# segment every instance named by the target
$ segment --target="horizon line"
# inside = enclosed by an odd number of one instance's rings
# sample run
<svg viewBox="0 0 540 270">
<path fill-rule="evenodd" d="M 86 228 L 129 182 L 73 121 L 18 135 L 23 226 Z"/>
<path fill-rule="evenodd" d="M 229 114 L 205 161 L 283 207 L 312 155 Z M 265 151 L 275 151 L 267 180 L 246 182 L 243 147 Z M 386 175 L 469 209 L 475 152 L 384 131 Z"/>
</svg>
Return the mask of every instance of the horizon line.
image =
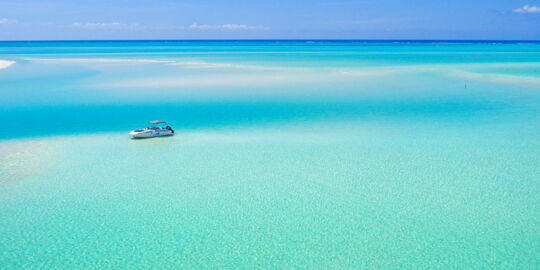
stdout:
<svg viewBox="0 0 540 270">
<path fill-rule="evenodd" d="M 526 39 L 522 40 L 518 39 L 50 39 L 52 40 L 44 39 L 29 39 L 27 40 L 0 40 L 0 42 L 107 42 L 136 41 L 140 42 L 165 41 L 179 42 L 186 41 L 184 42 L 195 41 L 214 41 L 218 42 L 221 41 L 225 42 L 230 41 L 316 41 L 328 41 L 361 42 L 450 42 L 448 43 L 457 42 L 509 42 L 507 43 L 515 42 L 538 43 L 540 39 Z"/>
</svg>

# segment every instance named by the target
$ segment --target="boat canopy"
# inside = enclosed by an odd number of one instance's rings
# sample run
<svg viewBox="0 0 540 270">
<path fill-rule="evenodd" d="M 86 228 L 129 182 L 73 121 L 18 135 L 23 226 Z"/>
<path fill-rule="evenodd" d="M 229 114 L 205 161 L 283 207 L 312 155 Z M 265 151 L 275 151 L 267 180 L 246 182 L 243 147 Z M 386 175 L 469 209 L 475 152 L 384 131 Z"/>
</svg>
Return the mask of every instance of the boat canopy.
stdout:
<svg viewBox="0 0 540 270">
<path fill-rule="evenodd" d="M 148 122 L 151 124 L 155 124 L 166 123 L 166 121 L 159 120 L 156 120 Z"/>
</svg>

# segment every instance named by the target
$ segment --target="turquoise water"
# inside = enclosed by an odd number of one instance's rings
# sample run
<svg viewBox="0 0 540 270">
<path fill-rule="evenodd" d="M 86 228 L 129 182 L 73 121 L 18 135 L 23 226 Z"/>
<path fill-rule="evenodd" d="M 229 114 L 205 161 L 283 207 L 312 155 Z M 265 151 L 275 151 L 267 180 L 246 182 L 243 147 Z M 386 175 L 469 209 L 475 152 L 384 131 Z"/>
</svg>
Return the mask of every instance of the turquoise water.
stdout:
<svg viewBox="0 0 540 270">
<path fill-rule="evenodd" d="M 536 43 L 489 43 L 285 41 L 109 42 L 0 42 L 0 60 L 15 61 L 0 70 L 0 264 L 2 269 L 55 268 L 410 268 L 501 268 L 534 269 L 540 267 L 540 70 L 540 45 Z M 131 141 L 126 133 L 155 119 L 165 119 L 178 131 L 175 137 Z"/>
</svg>

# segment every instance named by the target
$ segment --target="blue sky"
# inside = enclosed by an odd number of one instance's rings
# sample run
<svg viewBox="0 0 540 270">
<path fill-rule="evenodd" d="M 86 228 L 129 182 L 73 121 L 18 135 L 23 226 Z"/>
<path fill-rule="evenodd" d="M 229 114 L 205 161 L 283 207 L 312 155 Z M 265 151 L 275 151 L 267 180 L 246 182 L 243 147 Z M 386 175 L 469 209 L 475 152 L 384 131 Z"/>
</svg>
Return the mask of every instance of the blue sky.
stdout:
<svg viewBox="0 0 540 270">
<path fill-rule="evenodd" d="M 111 39 L 531 39 L 540 40 L 540 0 L 531 1 L 511 0 L 411 0 L 407 1 L 389 0 L 335 0 L 297 0 L 219 1 L 189 0 L 185 1 L 165 0 L 64 0 L 48 1 L 26 0 L 0 0 L 0 40 Z"/>
</svg>

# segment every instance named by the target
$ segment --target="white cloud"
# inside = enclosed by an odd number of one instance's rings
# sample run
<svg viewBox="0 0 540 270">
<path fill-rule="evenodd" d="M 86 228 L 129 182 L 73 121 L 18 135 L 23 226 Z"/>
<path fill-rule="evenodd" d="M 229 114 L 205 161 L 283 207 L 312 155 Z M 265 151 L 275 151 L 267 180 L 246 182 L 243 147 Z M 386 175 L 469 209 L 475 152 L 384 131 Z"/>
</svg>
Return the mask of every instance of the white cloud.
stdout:
<svg viewBox="0 0 540 270">
<path fill-rule="evenodd" d="M 203 30 L 264 30 L 268 29 L 268 27 L 258 26 L 251 26 L 243 24 L 233 24 L 213 25 L 200 25 L 196 23 L 194 23 L 189 26 L 190 29 Z"/>
<path fill-rule="evenodd" d="M 513 12 L 518 13 L 540 13 L 540 7 L 534 6 L 525 5 L 521 8 L 519 8 L 513 9 Z"/>
<path fill-rule="evenodd" d="M 0 25 L 4 25 L 17 23 L 17 21 L 12 19 L 4 18 L 0 18 Z"/>
<path fill-rule="evenodd" d="M 126 24 L 117 22 L 107 23 L 83 23 L 75 22 L 70 25 L 70 27 L 88 29 L 92 30 L 101 29 L 121 30 L 130 29 L 135 29 L 140 27 L 140 25 L 138 24 Z"/>
</svg>

